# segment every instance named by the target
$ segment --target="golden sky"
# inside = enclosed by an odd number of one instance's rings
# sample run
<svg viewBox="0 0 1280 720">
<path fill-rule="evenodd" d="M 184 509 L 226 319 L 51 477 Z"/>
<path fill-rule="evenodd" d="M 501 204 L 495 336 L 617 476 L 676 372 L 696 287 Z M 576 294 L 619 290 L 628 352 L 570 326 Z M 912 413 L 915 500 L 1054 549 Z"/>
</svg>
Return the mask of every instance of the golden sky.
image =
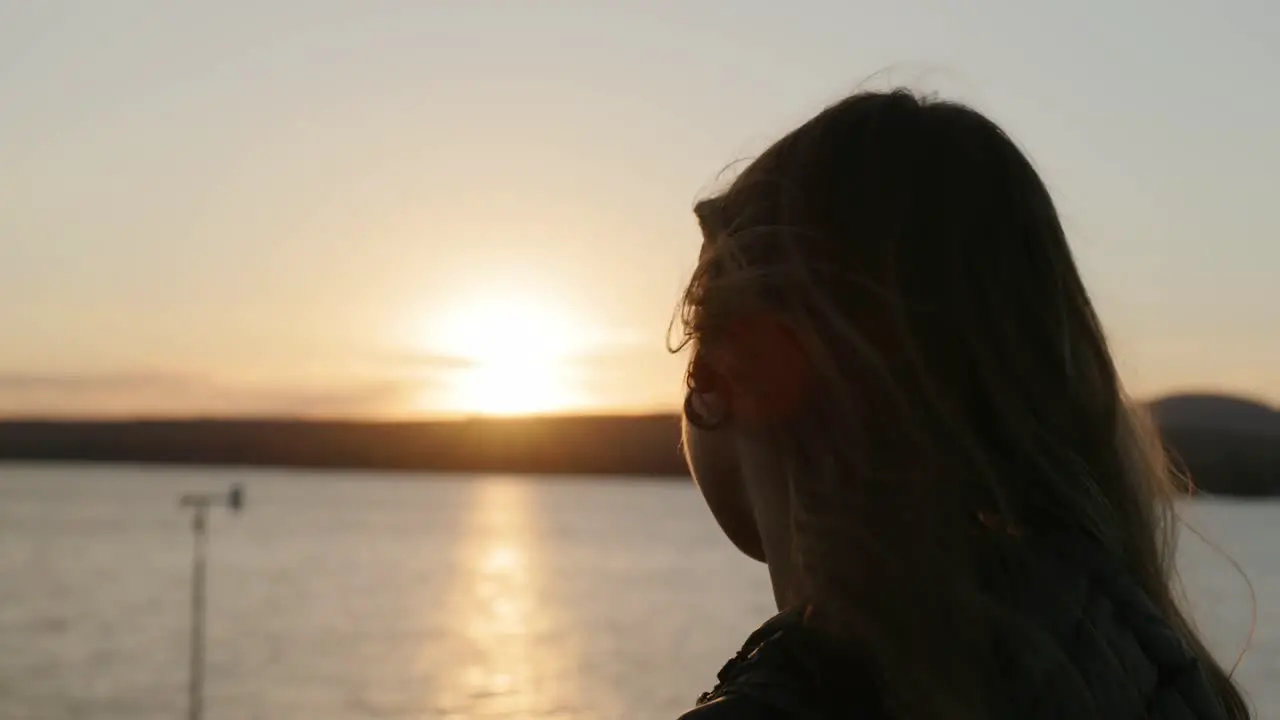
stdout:
<svg viewBox="0 0 1280 720">
<path fill-rule="evenodd" d="M 1280 61 L 1263 4 L 1085 1 L 1051 9 L 1005 0 L 976 3 L 706 2 L 374 2 L 72 3 L 0 3 L 0 414 L 307 414 L 383 416 L 674 409 L 681 395 L 681 360 L 665 353 L 666 325 L 699 241 L 689 208 L 725 168 L 871 76 L 956 96 L 992 113 L 1031 154 L 1057 196 L 1075 248 L 1132 389 L 1141 396 L 1188 389 L 1227 390 L 1280 401 L 1280 221 L 1269 208 L 1280 181 L 1280 95 L 1271 76 Z"/>
</svg>

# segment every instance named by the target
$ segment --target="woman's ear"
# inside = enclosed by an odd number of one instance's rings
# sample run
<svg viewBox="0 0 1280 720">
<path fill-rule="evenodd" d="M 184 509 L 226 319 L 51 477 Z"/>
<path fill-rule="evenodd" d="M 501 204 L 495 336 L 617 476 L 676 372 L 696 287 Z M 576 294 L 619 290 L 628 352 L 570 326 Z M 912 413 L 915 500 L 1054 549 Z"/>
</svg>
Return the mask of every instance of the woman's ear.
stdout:
<svg viewBox="0 0 1280 720">
<path fill-rule="evenodd" d="M 725 374 L 715 366 L 707 351 L 699 348 L 691 360 L 686 381 L 687 391 L 684 406 L 684 417 L 687 422 L 700 429 L 708 431 L 716 429 L 727 422 L 732 402 L 732 390 Z"/>
</svg>

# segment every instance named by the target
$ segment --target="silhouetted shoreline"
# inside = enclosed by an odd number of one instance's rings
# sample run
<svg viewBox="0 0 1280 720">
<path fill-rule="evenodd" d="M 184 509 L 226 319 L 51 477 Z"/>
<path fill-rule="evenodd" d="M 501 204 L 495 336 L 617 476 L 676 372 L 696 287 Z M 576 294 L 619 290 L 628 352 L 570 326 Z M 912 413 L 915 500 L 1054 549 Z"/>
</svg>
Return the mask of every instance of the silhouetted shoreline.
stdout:
<svg viewBox="0 0 1280 720">
<path fill-rule="evenodd" d="M 0 461 L 74 461 L 313 468 L 666 476 L 687 476 L 679 448 L 679 420 L 674 414 L 627 417 L 582 417 L 492 418 L 451 421 L 401 422 L 233 419 L 110 421 L 0 421 Z"/>
<path fill-rule="evenodd" d="M 236 419 L 112 421 L 0 420 L 0 462 L 78 462 L 466 472 L 497 472 L 687 478 L 679 447 L 679 418 L 673 415 L 476 419 L 452 421 L 402 422 Z M 1152 408 L 1170 451 L 1189 472 L 1199 491 L 1239 496 L 1280 496 L 1280 413 L 1257 403 L 1216 396 L 1180 396 L 1155 402 Z"/>
</svg>

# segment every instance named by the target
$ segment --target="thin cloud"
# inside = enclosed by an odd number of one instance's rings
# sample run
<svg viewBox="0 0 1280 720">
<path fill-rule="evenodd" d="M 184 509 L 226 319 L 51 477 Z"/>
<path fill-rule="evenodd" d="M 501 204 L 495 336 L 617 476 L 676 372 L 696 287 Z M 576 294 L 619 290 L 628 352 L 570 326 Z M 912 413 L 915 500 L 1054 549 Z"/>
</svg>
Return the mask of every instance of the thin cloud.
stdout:
<svg viewBox="0 0 1280 720">
<path fill-rule="evenodd" d="M 406 353 L 393 358 L 393 364 L 415 370 L 428 372 L 466 370 L 477 366 L 478 362 L 474 359 L 456 355 L 429 353 Z"/>
<path fill-rule="evenodd" d="M 61 374 L 9 372 L 0 374 L 0 398 L 9 393 L 28 394 L 78 392 L 109 392 L 189 389 L 205 385 L 204 381 L 194 377 L 168 373 L 131 372 L 115 373 L 71 373 Z"/>
<path fill-rule="evenodd" d="M 225 415 L 268 415 L 293 416 L 338 415 L 375 415 L 402 410 L 406 402 L 434 386 L 433 380 L 401 378 L 363 380 L 307 385 L 233 383 L 207 377 L 169 373 L 128 372 L 118 373 L 8 373 L 0 373 L 0 415 L 18 416 Z"/>
<path fill-rule="evenodd" d="M 350 415 L 381 414 L 396 409 L 408 397 L 423 390 L 423 383 L 416 381 L 391 380 L 365 383 L 333 389 L 311 390 L 287 389 L 253 394 L 254 403 L 260 413 L 280 413 L 288 415 Z"/>
</svg>

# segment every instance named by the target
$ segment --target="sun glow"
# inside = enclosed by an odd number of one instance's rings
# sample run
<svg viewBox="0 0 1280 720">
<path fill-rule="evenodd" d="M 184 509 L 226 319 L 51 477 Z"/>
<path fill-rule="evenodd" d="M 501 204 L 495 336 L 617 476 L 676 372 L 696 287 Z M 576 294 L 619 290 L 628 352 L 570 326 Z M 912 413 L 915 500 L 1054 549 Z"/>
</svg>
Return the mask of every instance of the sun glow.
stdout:
<svg viewBox="0 0 1280 720">
<path fill-rule="evenodd" d="M 504 297 L 459 306 L 455 312 L 446 317 L 436 333 L 434 345 L 460 361 L 450 374 L 451 406 L 459 411 L 501 415 L 529 414 L 564 409 L 577 402 L 569 366 L 575 337 L 563 315 L 548 306 L 526 298 Z"/>
</svg>

